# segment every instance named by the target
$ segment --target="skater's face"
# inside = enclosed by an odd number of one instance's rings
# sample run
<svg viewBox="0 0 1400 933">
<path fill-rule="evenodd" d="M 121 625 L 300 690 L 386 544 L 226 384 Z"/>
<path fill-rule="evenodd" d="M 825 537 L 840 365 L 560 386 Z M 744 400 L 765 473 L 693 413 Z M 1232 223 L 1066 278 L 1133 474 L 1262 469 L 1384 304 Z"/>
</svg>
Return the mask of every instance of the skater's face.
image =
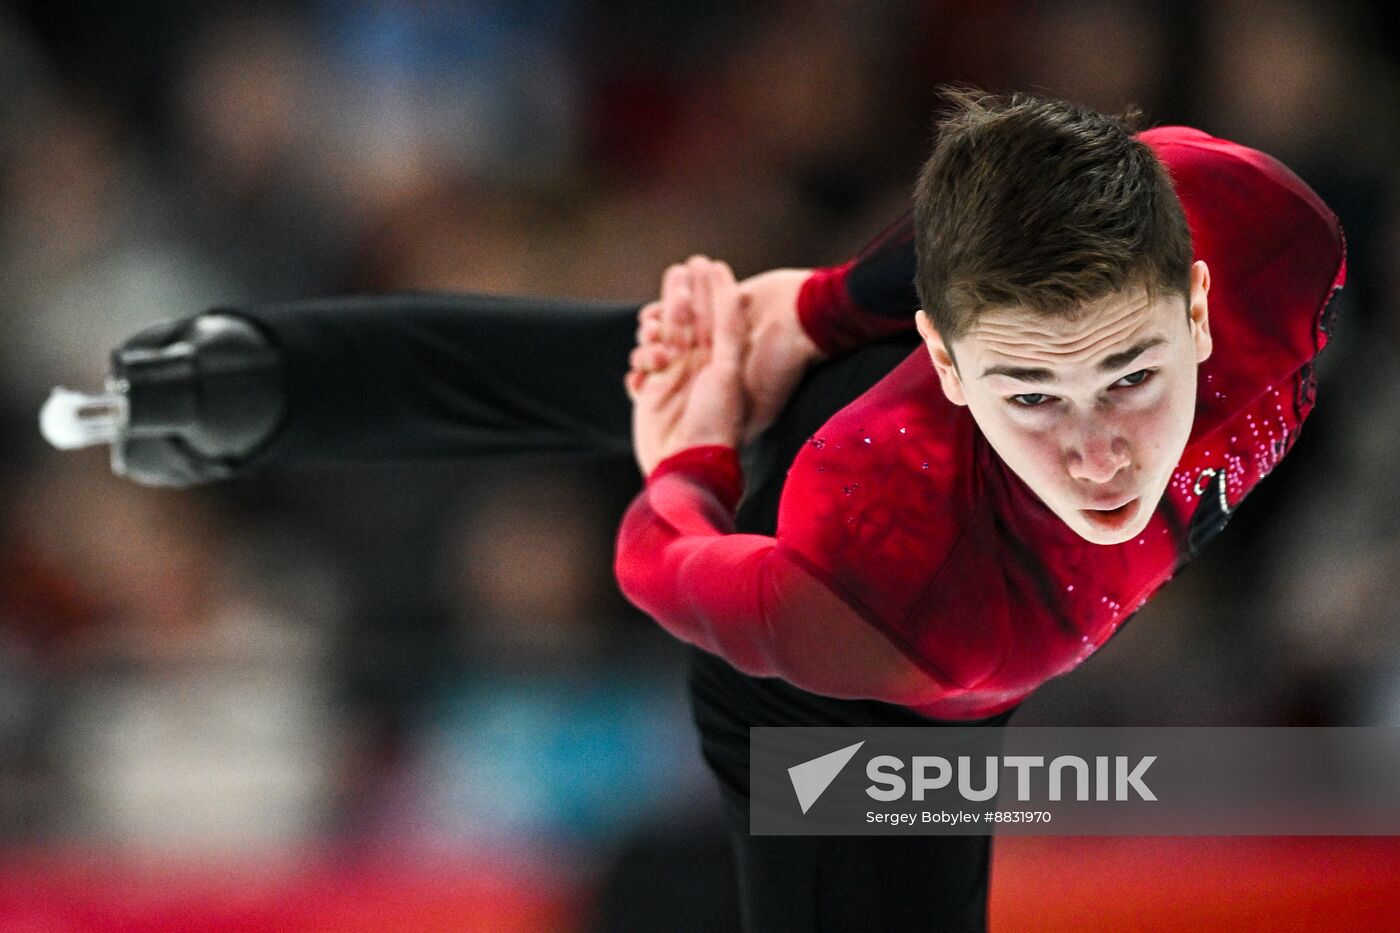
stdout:
<svg viewBox="0 0 1400 933">
<path fill-rule="evenodd" d="M 1097 544 L 1120 544 L 1140 534 L 1160 501 L 1189 438 L 1196 402 L 1197 366 L 1212 352 L 1207 312 L 1208 268 L 1199 260 L 1192 265 L 1190 298 L 1166 292 L 1154 301 L 1140 288 L 1114 293 L 1085 307 L 1076 321 L 1047 317 L 1022 308 L 990 309 L 980 315 L 967 333 L 953 341 L 951 356 L 923 310 L 915 316 L 948 399 L 967 406 L 992 448 L 1050 509 L 1084 539 Z"/>
</svg>

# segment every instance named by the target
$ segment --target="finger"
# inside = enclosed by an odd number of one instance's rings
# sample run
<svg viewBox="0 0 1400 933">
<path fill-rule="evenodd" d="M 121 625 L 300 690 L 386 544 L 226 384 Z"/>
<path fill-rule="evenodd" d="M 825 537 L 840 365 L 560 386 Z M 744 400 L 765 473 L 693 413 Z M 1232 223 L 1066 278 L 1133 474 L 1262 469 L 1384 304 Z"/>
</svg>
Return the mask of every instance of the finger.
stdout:
<svg viewBox="0 0 1400 933">
<path fill-rule="evenodd" d="M 641 401 L 653 409 L 664 407 L 666 403 L 686 381 L 682 376 L 682 366 L 673 366 L 654 372 L 650 372 L 633 368 L 624 377 L 624 386 L 632 403 Z"/>
<path fill-rule="evenodd" d="M 708 286 L 712 294 L 715 316 L 712 357 L 716 365 L 737 371 L 741 368 L 747 343 L 748 327 L 747 316 L 751 297 L 739 291 L 732 272 L 726 264 L 716 263 L 708 272 Z"/>
<path fill-rule="evenodd" d="M 701 345 L 709 345 L 713 340 L 714 317 L 715 308 L 712 295 L 706 287 L 704 291 L 693 303 L 696 329 Z M 704 278 L 716 262 L 702 255 L 691 256 L 692 270 L 692 290 L 698 292 L 703 286 L 697 286 L 693 281 L 698 278 Z"/>
<path fill-rule="evenodd" d="M 638 343 L 642 342 L 641 337 L 644 328 L 651 324 L 659 325 L 663 304 L 658 300 L 646 304 L 638 311 L 638 327 L 637 331 Z"/>
<path fill-rule="evenodd" d="M 639 370 L 633 369 L 628 371 L 624 378 L 624 386 L 631 401 L 636 402 L 641 392 L 644 383 L 647 377 L 646 373 Z"/>
<path fill-rule="evenodd" d="M 694 369 L 685 358 L 677 358 L 664 368 L 648 373 L 641 390 L 645 403 L 655 411 L 664 411 L 673 406 L 669 404 L 680 395 L 682 389 L 690 384 Z"/>
<path fill-rule="evenodd" d="M 629 368 L 640 370 L 648 373 L 655 372 L 668 367 L 676 357 L 675 351 L 663 344 L 657 343 L 649 343 L 634 348 L 629 355 Z"/>
<path fill-rule="evenodd" d="M 654 318 L 643 321 L 636 330 L 636 341 L 639 345 L 660 342 L 661 321 Z"/>
<path fill-rule="evenodd" d="M 675 348 L 659 343 L 648 345 L 647 361 L 649 370 L 653 372 L 658 372 L 673 367 L 679 355 Z"/>
<path fill-rule="evenodd" d="M 686 264 L 672 264 L 663 275 L 660 318 L 661 322 L 661 338 L 670 342 L 683 326 L 689 323 L 693 315 L 692 306 L 693 302 L 691 289 L 692 271 Z"/>
<path fill-rule="evenodd" d="M 691 306 L 695 316 L 698 329 L 703 333 L 712 333 L 714 314 L 713 297 L 711 293 L 709 272 L 713 263 L 708 257 L 697 254 L 688 258 L 687 265 L 691 273 L 690 284 L 692 295 Z"/>
</svg>

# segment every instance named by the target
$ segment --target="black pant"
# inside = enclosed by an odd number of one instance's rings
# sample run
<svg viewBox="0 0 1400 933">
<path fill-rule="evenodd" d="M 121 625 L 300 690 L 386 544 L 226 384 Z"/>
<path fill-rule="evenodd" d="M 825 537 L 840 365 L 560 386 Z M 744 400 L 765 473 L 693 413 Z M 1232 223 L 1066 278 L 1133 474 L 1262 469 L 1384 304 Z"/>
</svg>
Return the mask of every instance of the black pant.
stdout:
<svg viewBox="0 0 1400 933">
<path fill-rule="evenodd" d="M 251 466 L 499 454 L 624 454 L 630 450 L 631 406 L 622 383 L 633 344 L 638 306 L 613 303 L 574 303 L 488 296 L 417 295 L 311 301 L 244 311 L 267 329 L 288 360 L 288 418 L 282 429 Z M 749 726 L 938 726 L 906 708 L 877 702 L 838 700 L 809 693 L 776 679 L 749 677 L 713 655 L 691 648 L 689 688 L 703 755 L 722 789 L 738 866 L 742 915 L 750 933 L 817 931 L 984 930 L 991 838 L 958 836 L 862 837 L 751 836 L 748 831 Z M 742 452 L 747 490 L 735 518 L 740 532 L 774 534 L 784 477 L 801 444 L 834 414 L 874 384 L 920 345 L 913 332 L 882 341 L 810 370 L 775 425 Z M 1010 712 L 977 723 L 1005 723 Z"/>
</svg>

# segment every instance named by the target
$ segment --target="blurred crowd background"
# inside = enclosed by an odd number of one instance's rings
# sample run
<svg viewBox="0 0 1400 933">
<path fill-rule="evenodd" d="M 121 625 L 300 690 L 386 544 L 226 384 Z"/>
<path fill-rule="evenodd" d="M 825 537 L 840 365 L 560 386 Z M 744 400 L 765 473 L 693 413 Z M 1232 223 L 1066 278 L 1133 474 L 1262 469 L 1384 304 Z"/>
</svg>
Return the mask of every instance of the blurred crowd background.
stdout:
<svg viewBox="0 0 1400 933">
<path fill-rule="evenodd" d="M 310 877 L 323 889 L 427 905 L 406 928 L 523 929 L 733 929 L 728 852 L 688 715 L 679 647 L 620 598 L 610 576 L 613 530 L 640 481 L 634 463 L 431 463 L 309 472 L 182 491 L 148 489 L 111 477 L 104 448 L 59 455 L 39 439 L 36 415 L 50 387 L 99 388 L 111 349 L 145 324 L 198 311 L 314 295 L 423 288 L 648 300 L 665 266 L 696 251 L 728 260 L 738 274 L 842 261 L 901 212 L 930 139 L 940 83 L 1066 96 L 1112 112 L 1137 103 L 1150 124 L 1186 123 L 1267 151 L 1294 169 L 1337 211 L 1348 234 L 1350 275 L 1333 342 L 1320 360 L 1319 403 L 1295 449 L 1210 547 L 1094 659 L 1026 702 L 1017 722 L 1079 724 L 1400 725 L 1400 60 L 1400 12 L 1387 2 L 774 2 L 450 0 L 192 4 L 161 0 L 14 0 L 0 8 L 0 679 L 0 877 L 27 879 L 57 928 L 106 876 L 148 911 L 191 909 L 208 924 L 243 893 Z M 399 879 L 391 897 L 369 880 L 350 884 L 333 868 L 367 860 Z M 335 929 L 389 929 L 350 911 Z"/>
</svg>

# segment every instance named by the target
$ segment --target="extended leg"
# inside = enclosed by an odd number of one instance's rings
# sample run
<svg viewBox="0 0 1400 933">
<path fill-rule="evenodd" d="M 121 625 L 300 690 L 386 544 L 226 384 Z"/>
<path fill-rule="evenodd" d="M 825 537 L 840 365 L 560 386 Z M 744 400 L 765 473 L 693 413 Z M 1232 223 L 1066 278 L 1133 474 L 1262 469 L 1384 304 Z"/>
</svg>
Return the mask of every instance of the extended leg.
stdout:
<svg viewBox="0 0 1400 933">
<path fill-rule="evenodd" d="M 438 295 L 426 294 L 328 299 L 237 310 L 265 329 L 285 360 L 285 417 L 272 438 L 245 464 L 248 472 L 309 463 L 393 461 L 508 453 L 627 454 L 630 450 L 630 405 L 622 381 L 635 340 L 637 304 L 591 303 L 484 295 Z"/>
<path fill-rule="evenodd" d="M 346 464 L 431 459 L 507 453 L 629 454 L 631 406 L 622 383 L 633 344 L 639 306 L 630 303 L 584 302 L 485 295 L 418 294 L 330 298 L 214 311 L 159 323 L 134 335 L 113 352 L 113 375 L 129 403 L 130 421 L 114 435 L 113 469 L 145 484 L 181 486 L 314 464 Z"/>
</svg>

